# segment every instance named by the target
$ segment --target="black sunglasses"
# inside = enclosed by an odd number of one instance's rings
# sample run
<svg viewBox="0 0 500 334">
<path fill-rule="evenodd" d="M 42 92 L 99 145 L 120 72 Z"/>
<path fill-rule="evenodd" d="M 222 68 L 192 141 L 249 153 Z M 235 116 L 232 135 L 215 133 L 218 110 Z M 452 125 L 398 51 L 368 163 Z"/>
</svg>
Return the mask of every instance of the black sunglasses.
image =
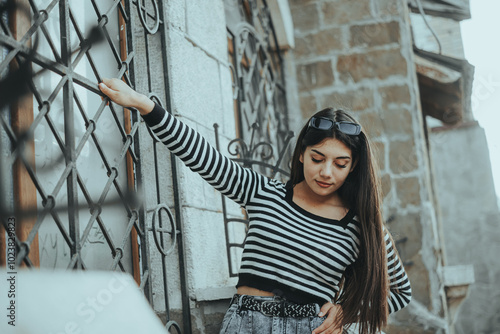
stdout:
<svg viewBox="0 0 500 334">
<path fill-rule="evenodd" d="M 309 126 L 315 129 L 322 130 L 329 130 L 334 127 L 338 130 L 345 134 L 350 135 L 359 135 L 361 131 L 361 126 L 355 123 L 343 121 L 339 122 L 332 121 L 331 119 L 320 117 L 312 117 L 309 123 Z"/>
</svg>

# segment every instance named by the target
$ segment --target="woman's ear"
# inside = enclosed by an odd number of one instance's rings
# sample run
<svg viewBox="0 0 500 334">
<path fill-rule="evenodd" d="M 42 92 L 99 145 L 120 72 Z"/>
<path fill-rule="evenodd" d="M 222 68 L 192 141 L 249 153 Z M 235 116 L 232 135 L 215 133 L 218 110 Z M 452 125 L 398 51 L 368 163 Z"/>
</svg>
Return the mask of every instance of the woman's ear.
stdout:
<svg viewBox="0 0 500 334">
<path fill-rule="evenodd" d="M 299 161 L 302 163 L 304 163 L 303 154 L 302 152 L 299 157 Z"/>
</svg>

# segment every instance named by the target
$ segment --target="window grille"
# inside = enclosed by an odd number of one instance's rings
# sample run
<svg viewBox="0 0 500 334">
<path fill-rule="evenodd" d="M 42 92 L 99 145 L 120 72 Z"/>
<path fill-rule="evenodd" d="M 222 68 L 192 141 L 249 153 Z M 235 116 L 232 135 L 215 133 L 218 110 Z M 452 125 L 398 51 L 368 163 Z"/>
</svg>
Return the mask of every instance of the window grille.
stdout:
<svg viewBox="0 0 500 334">
<path fill-rule="evenodd" d="M 171 178 L 168 182 L 159 178 L 158 168 L 165 170 L 165 162 L 158 159 L 158 142 L 141 123 L 137 111 L 122 109 L 102 98 L 97 83 L 104 77 L 116 77 L 142 92 L 148 92 L 152 98 L 169 109 L 168 84 L 163 2 L 154 0 L 87 0 L 83 1 L 55 0 L 1 1 L 0 64 L 0 155 L 0 218 L 2 222 L 0 229 L 0 265 L 6 266 L 5 229 L 8 217 L 15 217 L 17 223 L 16 240 L 17 247 L 16 266 L 94 270 L 118 270 L 131 273 L 156 311 L 165 315 L 166 328 L 176 332 L 191 332 L 189 304 L 183 256 L 180 209 L 174 157 L 167 155 Z M 141 161 L 142 145 L 153 145 L 154 175 L 146 175 Z M 145 206 L 137 192 L 144 191 L 145 179 L 152 182 L 155 193 Z M 180 304 L 173 304 L 169 296 L 179 293 Z M 168 193 L 160 189 L 172 189 Z"/>
</svg>

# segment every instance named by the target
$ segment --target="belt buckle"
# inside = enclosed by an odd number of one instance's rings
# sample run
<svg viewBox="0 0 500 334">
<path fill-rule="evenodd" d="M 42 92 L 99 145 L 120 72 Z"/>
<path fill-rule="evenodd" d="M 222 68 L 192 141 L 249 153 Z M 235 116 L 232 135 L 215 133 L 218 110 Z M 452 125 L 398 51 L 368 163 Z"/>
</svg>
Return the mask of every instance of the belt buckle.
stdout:
<svg viewBox="0 0 500 334">
<path fill-rule="evenodd" d="M 270 313 L 266 313 L 264 309 L 265 304 L 274 304 L 277 302 L 273 301 L 262 301 L 260 307 L 260 311 L 263 315 L 268 316 L 274 316 L 274 314 Z"/>
</svg>

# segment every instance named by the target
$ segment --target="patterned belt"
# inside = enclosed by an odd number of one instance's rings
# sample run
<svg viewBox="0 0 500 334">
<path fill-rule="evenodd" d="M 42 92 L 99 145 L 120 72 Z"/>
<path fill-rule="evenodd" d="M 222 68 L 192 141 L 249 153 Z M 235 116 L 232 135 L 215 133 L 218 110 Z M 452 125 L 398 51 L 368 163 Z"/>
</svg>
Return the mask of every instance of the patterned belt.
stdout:
<svg viewBox="0 0 500 334">
<path fill-rule="evenodd" d="M 282 299 L 268 300 L 261 300 L 254 298 L 254 296 L 235 294 L 230 304 L 239 304 L 241 310 L 246 310 L 257 311 L 267 316 L 290 317 L 298 318 L 303 317 L 318 316 L 319 310 L 319 305 L 314 303 L 308 304 L 295 304 Z"/>
</svg>

